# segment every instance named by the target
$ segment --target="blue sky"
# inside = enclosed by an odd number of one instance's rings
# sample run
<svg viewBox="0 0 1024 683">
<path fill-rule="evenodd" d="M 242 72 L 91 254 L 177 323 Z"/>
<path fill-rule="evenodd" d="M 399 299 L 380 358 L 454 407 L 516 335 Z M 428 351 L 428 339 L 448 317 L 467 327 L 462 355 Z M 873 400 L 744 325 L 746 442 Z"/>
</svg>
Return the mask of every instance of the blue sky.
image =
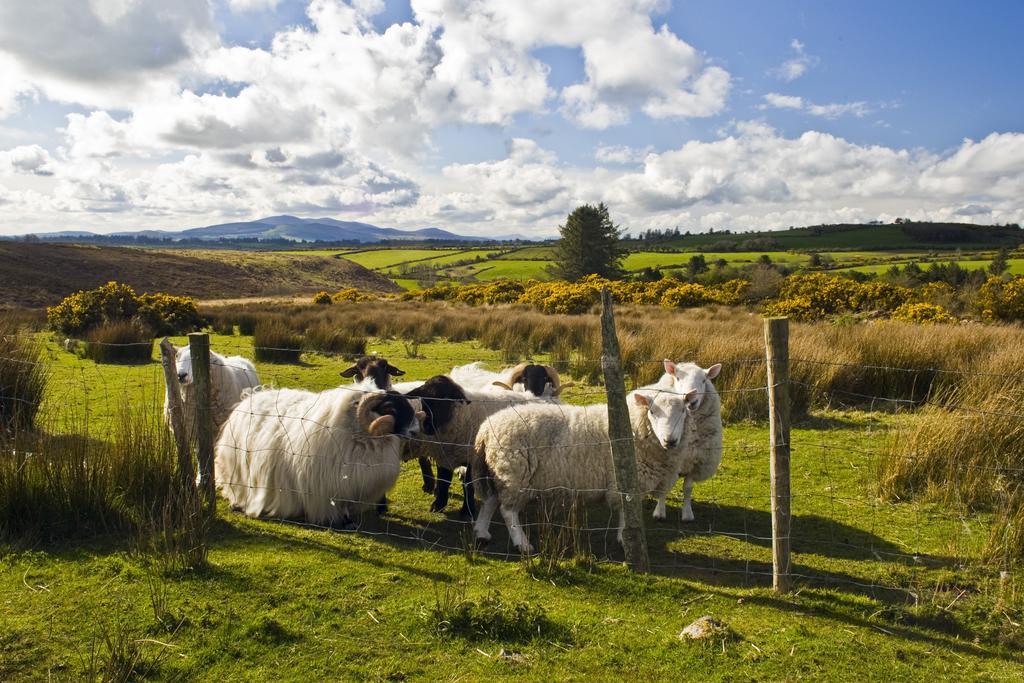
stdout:
<svg viewBox="0 0 1024 683">
<path fill-rule="evenodd" d="M 55 0 L 45 6 L 0 2 L 0 191 L 0 230 L 182 228 L 274 213 L 325 215 L 400 227 L 439 226 L 468 234 L 551 233 L 578 202 L 606 201 L 619 222 L 632 229 L 674 225 L 747 229 L 902 216 L 988 223 L 1024 220 L 1024 87 L 1024 52 L 1019 49 L 1024 3 L 901 2 L 880 3 L 600 0 L 584 3 L 435 0 L 311 0 L 183 0 L 170 7 L 156 0 Z"/>
</svg>

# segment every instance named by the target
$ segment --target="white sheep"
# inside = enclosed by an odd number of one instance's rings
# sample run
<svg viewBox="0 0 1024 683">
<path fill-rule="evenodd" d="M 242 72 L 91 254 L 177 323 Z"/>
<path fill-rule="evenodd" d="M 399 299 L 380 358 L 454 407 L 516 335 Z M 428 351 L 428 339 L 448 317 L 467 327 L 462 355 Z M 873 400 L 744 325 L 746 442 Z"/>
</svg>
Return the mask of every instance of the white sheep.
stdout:
<svg viewBox="0 0 1024 683">
<path fill-rule="evenodd" d="M 524 553 L 531 553 L 532 549 L 520 525 L 519 514 L 528 502 L 548 492 L 574 494 L 585 502 L 603 500 L 620 515 L 618 538 L 621 543 L 625 516 L 616 484 L 608 430 L 607 405 L 576 406 L 533 403 L 503 410 L 491 416 L 480 428 L 475 443 L 474 471 L 486 496 L 474 527 L 476 538 L 481 541 L 490 541 L 489 523 L 499 505 L 513 544 Z M 644 387 L 629 394 L 628 403 L 635 445 L 639 486 L 643 494 L 655 492 L 678 472 L 679 451 L 687 415 L 686 403 L 692 396 L 675 393 L 671 388 Z"/>
<path fill-rule="evenodd" d="M 693 521 L 692 490 L 695 483 L 707 480 L 716 473 L 721 463 L 723 444 L 723 429 L 720 398 L 712 382 L 720 372 L 722 364 L 716 364 L 705 369 L 694 363 L 664 360 L 665 373 L 656 386 L 672 388 L 677 393 L 692 395 L 687 404 L 688 413 L 677 474 L 662 482 L 656 495 L 657 503 L 653 515 L 655 519 L 664 519 L 666 515 L 666 498 L 680 476 L 684 477 L 684 500 L 681 512 L 681 521 Z"/>
<path fill-rule="evenodd" d="M 259 379 L 255 366 L 247 359 L 241 356 L 225 357 L 210 350 L 210 374 L 211 412 L 215 430 L 224 424 L 236 404 L 241 400 L 243 392 L 259 385 Z M 182 403 L 184 408 L 184 421 L 186 433 L 190 435 L 194 434 L 195 416 L 195 388 L 190 346 L 176 347 L 176 365 Z M 170 426 L 170 388 L 166 387 L 164 413 L 166 425 Z"/>
<path fill-rule="evenodd" d="M 396 481 L 400 471 L 402 440 L 417 434 L 422 413 L 416 413 L 411 402 L 396 392 L 364 392 L 346 386 L 318 393 L 289 389 L 251 391 L 236 407 L 222 429 L 215 448 L 215 475 L 218 486 L 233 507 L 249 516 L 305 520 L 312 523 L 353 528 L 352 515 L 377 504 Z"/>
<path fill-rule="evenodd" d="M 467 467 L 463 485 L 464 499 L 461 514 L 468 517 L 476 516 L 470 464 L 474 453 L 474 440 L 479 429 L 494 413 L 511 406 L 519 406 L 534 402 L 551 402 L 546 399 L 539 399 L 529 392 L 512 391 L 492 386 L 476 391 L 465 389 L 448 376 L 438 374 L 404 395 L 420 400 L 426 416 L 420 437 L 408 443 L 411 456 L 429 459 L 438 465 L 437 486 L 431 511 L 441 511 L 447 505 L 449 489 L 454 470 L 460 467 Z"/>
<path fill-rule="evenodd" d="M 463 389 L 484 391 L 496 388 L 512 391 L 530 392 L 536 397 L 557 397 L 564 388 L 570 387 L 571 383 L 562 384 L 557 371 L 552 366 L 529 363 L 523 363 L 497 372 L 486 370 L 481 362 L 475 362 L 466 365 L 454 367 L 448 375 Z"/>
</svg>

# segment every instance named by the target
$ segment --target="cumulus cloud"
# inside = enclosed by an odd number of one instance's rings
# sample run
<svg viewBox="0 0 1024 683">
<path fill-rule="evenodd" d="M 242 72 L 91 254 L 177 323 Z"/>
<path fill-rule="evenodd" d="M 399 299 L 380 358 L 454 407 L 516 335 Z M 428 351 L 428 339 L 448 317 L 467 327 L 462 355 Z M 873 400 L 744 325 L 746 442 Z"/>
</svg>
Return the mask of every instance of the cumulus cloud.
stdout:
<svg viewBox="0 0 1024 683">
<path fill-rule="evenodd" d="M 23 145 L 4 151 L 0 151 L 0 172 L 12 173 L 29 174 L 40 176 L 48 176 L 53 175 L 50 155 L 48 151 L 38 145 Z"/>
<path fill-rule="evenodd" d="M 852 115 L 858 118 L 862 118 L 870 114 L 874 111 L 865 101 L 858 101 L 843 103 L 816 104 L 797 96 L 784 95 L 777 93 L 769 93 L 763 96 L 764 103 L 757 107 L 762 110 L 770 108 L 800 110 L 812 115 L 830 119 L 834 119 L 846 115 Z"/>
<path fill-rule="evenodd" d="M 228 5 L 232 11 L 239 12 L 267 11 L 275 9 L 281 0 L 227 0 Z"/>
<path fill-rule="evenodd" d="M 791 82 L 801 77 L 810 69 L 817 65 L 820 61 L 818 57 L 806 53 L 805 45 L 795 37 L 790 43 L 791 50 L 795 53 L 793 57 L 787 60 L 777 67 L 769 71 L 770 74 L 779 79 L 787 82 Z"/>
</svg>

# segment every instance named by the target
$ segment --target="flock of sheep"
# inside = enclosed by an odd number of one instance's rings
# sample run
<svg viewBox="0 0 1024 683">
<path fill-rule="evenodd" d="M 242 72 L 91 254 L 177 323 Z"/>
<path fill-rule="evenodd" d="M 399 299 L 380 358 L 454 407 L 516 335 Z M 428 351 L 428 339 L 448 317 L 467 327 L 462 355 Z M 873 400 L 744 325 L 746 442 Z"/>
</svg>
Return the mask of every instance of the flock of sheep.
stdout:
<svg viewBox="0 0 1024 683">
<path fill-rule="evenodd" d="M 611 456 L 606 405 L 575 406 L 562 403 L 559 396 L 565 386 L 554 367 L 524 363 L 495 374 L 475 362 L 423 381 L 393 383 L 392 379 L 406 374 L 381 357 L 366 356 L 340 374 L 355 382 L 322 392 L 261 387 L 255 367 L 246 358 L 211 355 L 212 414 L 218 434 L 215 446 L 215 481 L 233 508 L 253 517 L 281 518 L 351 529 L 358 514 L 371 508 L 387 512 L 386 494 L 397 481 L 403 460 L 418 458 L 425 492 L 434 494 L 431 511 L 444 510 L 455 473 L 461 472 L 464 517 L 473 520 L 477 542 L 490 541 L 490 523 L 496 509 L 501 512 L 513 544 L 524 554 L 533 551 L 519 517 L 529 503 L 548 494 L 571 494 L 586 502 L 604 502 L 619 515 L 619 542 L 625 520 Z M 722 367 L 664 360 L 664 375 L 654 384 L 635 389 L 627 396 L 641 491 L 656 498 L 655 519 L 665 519 L 667 496 L 680 477 L 684 479 L 683 520 L 693 520 L 691 497 L 693 484 L 714 476 L 722 458 L 721 400 L 712 383 Z M 194 401 L 190 349 L 178 349 L 176 359 L 188 430 L 194 422 Z M 478 510 L 475 500 L 478 487 L 483 501 Z"/>
</svg>

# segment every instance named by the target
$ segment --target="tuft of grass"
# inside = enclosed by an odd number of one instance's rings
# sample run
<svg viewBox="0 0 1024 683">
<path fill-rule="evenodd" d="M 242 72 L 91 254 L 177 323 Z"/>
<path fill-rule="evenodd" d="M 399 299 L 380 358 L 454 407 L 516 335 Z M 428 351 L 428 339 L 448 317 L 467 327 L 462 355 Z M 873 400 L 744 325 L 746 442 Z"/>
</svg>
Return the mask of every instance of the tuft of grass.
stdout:
<svg viewBox="0 0 1024 683">
<path fill-rule="evenodd" d="M 98 363 L 141 364 L 151 362 L 153 355 L 153 335 L 139 321 L 134 319 L 107 323 L 89 332 L 81 348 L 83 356 Z"/>
<path fill-rule="evenodd" d="M 325 324 L 318 324 L 307 328 L 304 335 L 303 346 L 305 350 L 315 352 L 344 354 L 351 356 L 360 356 L 366 353 L 367 339 L 364 335 L 354 334 L 346 328 L 334 328 Z"/>
<path fill-rule="evenodd" d="M 23 335 L 8 325 L 8 321 L 0 321 L 0 366 L 0 433 L 9 435 L 33 430 L 40 406 L 45 394 L 49 373 L 43 362 L 41 344 L 33 338 Z"/>
<path fill-rule="evenodd" d="M 435 594 L 435 603 L 430 613 L 430 620 L 436 633 L 443 636 L 457 636 L 472 640 L 486 639 L 507 642 L 522 642 L 550 634 L 554 630 L 554 624 L 549 620 L 543 607 L 526 602 L 503 597 L 499 592 L 493 591 L 478 599 L 466 598 L 464 583 L 454 587 L 448 585 Z"/>
<path fill-rule="evenodd" d="M 253 337 L 254 353 L 258 361 L 274 363 L 299 363 L 302 354 L 303 340 L 301 336 L 292 331 L 279 319 L 267 319 L 257 323 Z"/>
</svg>

